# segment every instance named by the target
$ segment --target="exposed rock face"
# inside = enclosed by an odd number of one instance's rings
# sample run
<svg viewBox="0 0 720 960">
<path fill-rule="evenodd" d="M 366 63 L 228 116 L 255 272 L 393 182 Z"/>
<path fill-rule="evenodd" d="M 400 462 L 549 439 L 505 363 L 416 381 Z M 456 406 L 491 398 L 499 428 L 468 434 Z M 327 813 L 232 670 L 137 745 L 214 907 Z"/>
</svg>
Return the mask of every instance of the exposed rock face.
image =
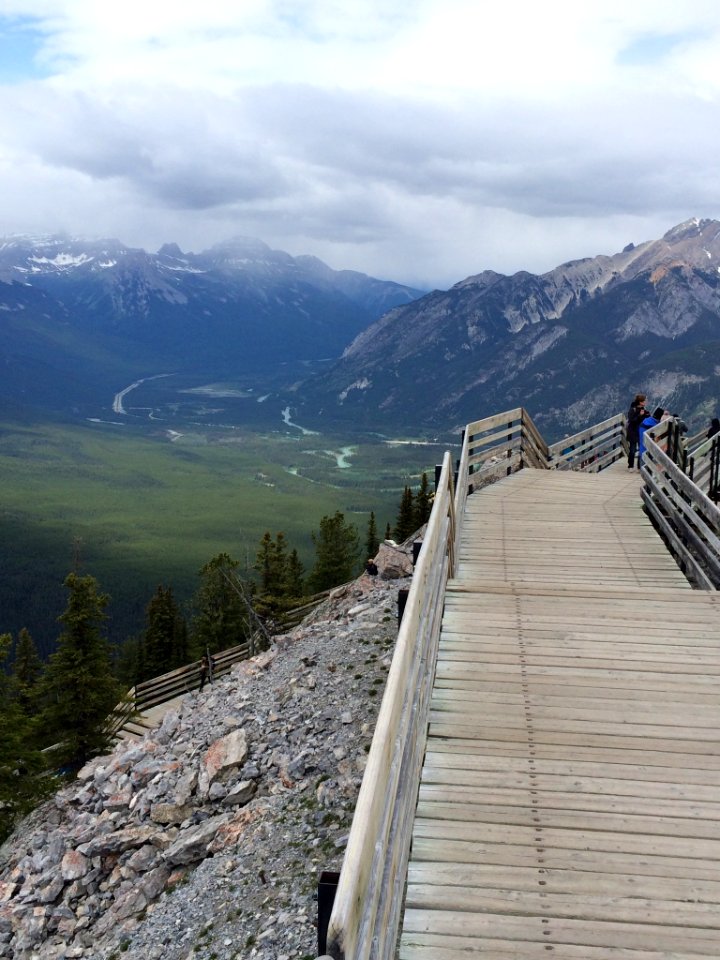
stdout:
<svg viewBox="0 0 720 960">
<path fill-rule="evenodd" d="M 117 960 L 122 956 L 140 960 L 185 960 L 205 958 L 275 960 L 316 955 L 316 890 L 318 871 L 339 868 L 395 637 L 397 589 L 409 583 L 362 575 L 354 584 L 341 588 L 300 626 L 277 640 L 268 652 L 236 666 L 232 673 L 201 693 L 188 694 L 179 713 L 167 713 L 160 727 L 138 743 L 119 743 L 112 754 L 89 762 L 74 781 L 28 819 L 0 851 L 0 957 L 16 960 Z"/>
<path fill-rule="evenodd" d="M 410 414 L 417 432 L 460 427 L 473 420 L 522 405 L 537 419 L 548 439 L 556 439 L 623 409 L 640 388 L 654 401 L 681 411 L 686 419 L 700 418 L 699 426 L 720 407 L 720 378 L 709 361 L 720 335 L 720 221 L 691 220 L 667 232 L 661 239 L 627 247 L 621 253 L 568 262 L 540 276 L 525 272 L 504 276 L 487 271 L 393 310 L 357 336 L 336 366 L 303 388 L 310 420 L 318 412 L 374 426 L 379 409 L 386 424 L 406 425 Z M 671 373 L 675 386 L 669 393 L 651 394 L 649 383 Z M 580 419 L 569 411 L 581 409 Z"/>
</svg>

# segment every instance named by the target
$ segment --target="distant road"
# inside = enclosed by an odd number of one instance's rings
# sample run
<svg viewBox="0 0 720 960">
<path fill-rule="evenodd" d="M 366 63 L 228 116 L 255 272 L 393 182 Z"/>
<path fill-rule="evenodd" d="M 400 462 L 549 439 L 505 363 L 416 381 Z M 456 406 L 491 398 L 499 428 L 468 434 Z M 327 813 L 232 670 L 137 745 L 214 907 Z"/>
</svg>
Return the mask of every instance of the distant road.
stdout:
<svg viewBox="0 0 720 960">
<path fill-rule="evenodd" d="M 121 391 L 115 394 L 114 400 L 112 406 L 113 413 L 124 415 L 128 415 L 123 405 L 123 400 L 126 395 L 143 383 L 150 380 L 171 376 L 173 374 L 160 374 L 140 379 L 131 384 Z"/>
</svg>

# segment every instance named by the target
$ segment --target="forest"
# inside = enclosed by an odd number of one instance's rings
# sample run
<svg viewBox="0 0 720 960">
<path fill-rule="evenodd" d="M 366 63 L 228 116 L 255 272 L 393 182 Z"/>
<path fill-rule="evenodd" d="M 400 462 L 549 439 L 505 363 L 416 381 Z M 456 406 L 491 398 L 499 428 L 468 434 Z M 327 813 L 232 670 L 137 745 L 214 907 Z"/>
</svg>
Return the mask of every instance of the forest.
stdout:
<svg viewBox="0 0 720 960">
<path fill-rule="evenodd" d="M 159 584 L 146 604 L 144 629 L 117 646 L 109 642 L 106 625 L 112 601 L 92 574 L 71 570 L 63 582 L 67 606 L 58 617 L 60 628 L 55 651 L 44 661 L 28 629 L 0 634 L 0 842 L 8 836 L 17 822 L 93 756 L 107 752 L 113 742 L 114 717 L 126 708 L 127 691 L 136 684 L 240 643 L 261 625 L 264 636 L 272 635 L 279 614 L 301 605 L 309 597 L 351 580 L 378 551 L 380 541 L 374 510 L 363 533 L 339 511 L 323 516 L 311 536 L 314 547 L 314 564 L 308 572 L 283 532 L 266 532 L 258 543 L 251 578 L 240 574 L 240 562 L 224 551 L 209 559 L 198 571 L 198 585 L 189 607 L 184 609 L 175 599 L 172 585 Z M 418 490 L 404 487 L 394 527 L 388 524 L 384 537 L 402 542 L 426 524 L 433 503 L 426 472 L 422 474 Z"/>
</svg>

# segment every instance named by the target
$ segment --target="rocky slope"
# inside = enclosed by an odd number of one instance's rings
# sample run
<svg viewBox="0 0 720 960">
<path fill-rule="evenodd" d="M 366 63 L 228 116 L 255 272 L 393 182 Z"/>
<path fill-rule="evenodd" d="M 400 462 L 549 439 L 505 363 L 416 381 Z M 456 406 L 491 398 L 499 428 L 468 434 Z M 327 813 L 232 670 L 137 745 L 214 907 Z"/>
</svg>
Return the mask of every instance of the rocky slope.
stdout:
<svg viewBox="0 0 720 960">
<path fill-rule="evenodd" d="M 509 277 L 487 271 L 391 311 L 355 339 L 338 364 L 315 382 L 302 387 L 307 404 L 306 417 L 346 418 L 349 422 L 375 423 L 380 413 L 386 425 L 407 424 L 410 409 L 418 430 L 458 429 L 470 420 L 523 404 L 554 439 L 627 407 L 628 398 L 641 388 L 653 399 L 702 421 L 715 413 L 720 400 L 720 222 L 693 219 L 670 230 L 661 239 L 627 247 L 618 254 L 572 261 L 542 275 L 521 272 Z"/>
<path fill-rule="evenodd" d="M 93 760 L 78 777 L 26 821 L 0 851 L 0 957 L 16 960 L 117 960 L 124 956 L 146 960 L 286 960 L 316 957 L 317 882 L 320 871 L 339 869 L 396 634 L 397 591 L 412 568 L 405 551 L 383 545 L 378 562 L 380 577 L 365 576 L 338 590 L 299 627 L 274 641 L 272 649 L 241 665 L 204 692 L 187 695 L 179 712 L 166 714 L 160 728 L 137 743 L 120 743 L 111 755 Z"/>
</svg>

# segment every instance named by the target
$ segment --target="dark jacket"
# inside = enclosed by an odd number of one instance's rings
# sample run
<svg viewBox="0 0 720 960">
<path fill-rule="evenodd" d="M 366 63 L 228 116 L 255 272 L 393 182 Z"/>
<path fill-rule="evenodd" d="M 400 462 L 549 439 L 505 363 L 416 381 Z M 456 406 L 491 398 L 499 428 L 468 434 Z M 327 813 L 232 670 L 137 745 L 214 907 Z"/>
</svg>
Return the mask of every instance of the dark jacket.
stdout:
<svg viewBox="0 0 720 960">
<path fill-rule="evenodd" d="M 637 406 L 634 401 L 630 406 L 626 418 L 626 431 L 628 440 L 637 442 L 639 438 L 639 427 L 643 417 L 643 406 Z"/>
</svg>

